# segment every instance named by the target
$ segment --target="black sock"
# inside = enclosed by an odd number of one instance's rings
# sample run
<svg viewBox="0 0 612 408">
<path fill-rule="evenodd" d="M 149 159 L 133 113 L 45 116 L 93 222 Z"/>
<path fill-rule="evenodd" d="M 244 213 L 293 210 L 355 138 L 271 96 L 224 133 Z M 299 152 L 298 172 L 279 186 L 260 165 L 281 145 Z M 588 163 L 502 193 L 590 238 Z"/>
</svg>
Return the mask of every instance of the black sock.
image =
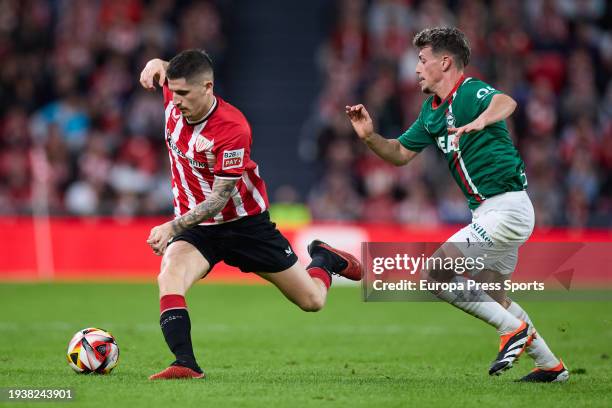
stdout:
<svg viewBox="0 0 612 408">
<path fill-rule="evenodd" d="M 167 344 L 171 351 L 175 354 L 176 360 L 172 365 L 180 365 L 188 367 L 200 373 L 203 373 L 196 361 L 194 356 L 190 333 L 191 328 L 189 315 L 187 309 L 172 309 L 164 312 L 160 317 L 160 326 Z"/>
</svg>

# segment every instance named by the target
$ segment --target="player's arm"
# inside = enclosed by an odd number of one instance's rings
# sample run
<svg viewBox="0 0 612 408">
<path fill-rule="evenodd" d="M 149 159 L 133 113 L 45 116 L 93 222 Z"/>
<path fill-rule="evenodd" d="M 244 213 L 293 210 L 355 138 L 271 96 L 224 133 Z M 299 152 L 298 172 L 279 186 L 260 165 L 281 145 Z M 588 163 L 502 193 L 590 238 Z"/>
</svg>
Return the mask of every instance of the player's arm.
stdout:
<svg viewBox="0 0 612 408">
<path fill-rule="evenodd" d="M 479 131 L 492 124 L 506 119 L 513 113 L 517 106 L 516 100 L 507 95 L 499 93 L 492 96 L 490 104 L 475 120 L 465 125 L 458 128 L 449 128 L 448 130 L 449 134 L 455 133 L 455 138 L 453 144 L 457 143 L 462 134 L 474 131 Z"/>
<path fill-rule="evenodd" d="M 163 255 L 169 240 L 173 237 L 190 228 L 199 224 L 203 221 L 211 218 L 217 215 L 225 206 L 229 200 L 239 178 L 215 178 L 211 194 L 202 202 L 197 205 L 191 210 L 182 216 L 175 219 L 164 224 L 154 227 L 151 231 L 147 242 L 157 255 Z"/>
<path fill-rule="evenodd" d="M 374 131 L 373 122 L 367 111 L 363 105 L 359 104 L 354 106 L 346 106 L 346 113 L 349 118 L 354 129 L 360 139 L 373 151 L 384 160 L 397 166 L 405 165 L 419 153 L 406 149 L 397 139 L 386 139 Z"/>
<path fill-rule="evenodd" d="M 239 178 L 215 178 L 213 185 L 212 192 L 207 199 L 182 216 L 172 221 L 173 231 L 175 235 L 181 233 L 187 229 L 199 224 L 203 221 L 216 216 L 225 206 L 229 200 L 233 190 L 236 185 Z"/>
<path fill-rule="evenodd" d="M 499 93 L 492 96 L 491 102 L 488 107 L 477 119 L 479 119 L 485 127 L 489 125 L 506 119 L 515 111 L 517 104 L 514 99 L 507 95 Z"/>
<path fill-rule="evenodd" d="M 157 82 L 162 88 L 166 80 L 166 72 L 169 62 L 156 58 L 148 61 L 141 73 L 140 78 L 140 84 L 147 90 L 155 90 L 155 82 Z"/>
</svg>

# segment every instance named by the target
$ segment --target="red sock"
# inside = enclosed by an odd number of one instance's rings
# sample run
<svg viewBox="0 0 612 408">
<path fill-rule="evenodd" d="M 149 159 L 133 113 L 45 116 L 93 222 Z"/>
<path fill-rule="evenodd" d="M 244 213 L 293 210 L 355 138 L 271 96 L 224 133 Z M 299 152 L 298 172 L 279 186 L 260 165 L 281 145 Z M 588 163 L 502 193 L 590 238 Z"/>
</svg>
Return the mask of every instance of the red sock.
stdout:
<svg viewBox="0 0 612 408">
<path fill-rule="evenodd" d="M 184 296 L 176 294 L 172 294 L 168 295 L 161 296 L 160 303 L 160 312 L 162 315 L 165 311 L 175 309 L 187 309 L 186 302 Z"/>
<path fill-rule="evenodd" d="M 315 278 L 319 279 L 323 282 L 328 290 L 331 284 L 331 278 L 328 272 L 327 272 L 323 269 L 319 267 L 312 267 L 307 270 L 308 274 L 313 278 Z"/>
</svg>

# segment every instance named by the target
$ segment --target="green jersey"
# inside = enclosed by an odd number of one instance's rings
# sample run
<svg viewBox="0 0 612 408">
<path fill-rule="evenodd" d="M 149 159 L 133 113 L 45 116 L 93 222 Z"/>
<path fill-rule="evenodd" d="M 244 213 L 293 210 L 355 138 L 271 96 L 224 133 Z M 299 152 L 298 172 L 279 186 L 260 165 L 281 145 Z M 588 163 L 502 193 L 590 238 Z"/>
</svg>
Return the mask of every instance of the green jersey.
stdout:
<svg viewBox="0 0 612 408">
<path fill-rule="evenodd" d="M 453 146 L 454 134 L 449 135 L 447 128 L 464 126 L 478 117 L 489 105 L 494 94 L 501 93 L 480 80 L 462 77 L 446 99 L 441 101 L 437 96 L 431 96 L 424 102 L 418 118 L 411 127 L 397 139 L 408 150 L 419 152 L 431 144 L 436 144 L 445 156 L 452 175 L 466 197 L 470 208 L 475 209 L 486 199 L 492 196 L 507 192 L 524 190 L 527 186 L 524 163 L 510 138 L 505 121 L 494 123 L 477 132 L 462 135 L 458 147 Z"/>
</svg>

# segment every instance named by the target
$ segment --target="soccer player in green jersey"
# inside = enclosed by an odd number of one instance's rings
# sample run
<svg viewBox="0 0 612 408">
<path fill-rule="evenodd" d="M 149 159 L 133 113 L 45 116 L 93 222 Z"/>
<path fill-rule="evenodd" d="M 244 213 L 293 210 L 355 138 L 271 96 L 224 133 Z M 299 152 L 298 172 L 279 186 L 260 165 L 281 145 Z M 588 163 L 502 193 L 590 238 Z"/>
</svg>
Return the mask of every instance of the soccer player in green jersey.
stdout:
<svg viewBox="0 0 612 408">
<path fill-rule="evenodd" d="M 534 224 L 534 211 L 526 191 L 527 183 L 524 164 L 510 137 L 505 121 L 515 110 L 516 101 L 478 79 L 465 77 L 464 70 L 470 59 L 469 44 L 464 34 L 456 28 L 430 28 L 422 31 L 415 36 L 413 43 L 419 52 L 415 71 L 422 91 L 430 96 L 424 101 L 419 116 L 409 129 L 396 139 L 387 139 L 376 133 L 371 117 L 363 105 L 346 106 L 346 112 L 359 138 L 383 160 L 398 166 L 407 164 L 428 145 L 435 144 L 445 157 L 452 175 L 464 194 L 473 213 L 472 223 L 458 231 L 438 251 L 438 256 L 486 257 L 485 269 L 480 274 L 488 274 L 497 280 L 509 277 L 516 265 L 519 246 L 530 237 Z M 567 381 L 569 374 L 564 364 L 555 357 L 521 306 L 509 299 L 503 290 L 492 292 L 481 292 L 476 301 L 445 291 L 435 292 L 438 297 L 495 327 L 501 338 L 499 353 L 489 369 L 489 374 L 497 375 L 510 368 L 517 357 L 525 350 L 535 361 L 536 368 L 522 381 L 547 382 Z M 440 280 L 439 271 L 425 271 L 427 278 Z M 444 280 L 466 280 L 462 275 L 453 273 Z"/>
</svg>

